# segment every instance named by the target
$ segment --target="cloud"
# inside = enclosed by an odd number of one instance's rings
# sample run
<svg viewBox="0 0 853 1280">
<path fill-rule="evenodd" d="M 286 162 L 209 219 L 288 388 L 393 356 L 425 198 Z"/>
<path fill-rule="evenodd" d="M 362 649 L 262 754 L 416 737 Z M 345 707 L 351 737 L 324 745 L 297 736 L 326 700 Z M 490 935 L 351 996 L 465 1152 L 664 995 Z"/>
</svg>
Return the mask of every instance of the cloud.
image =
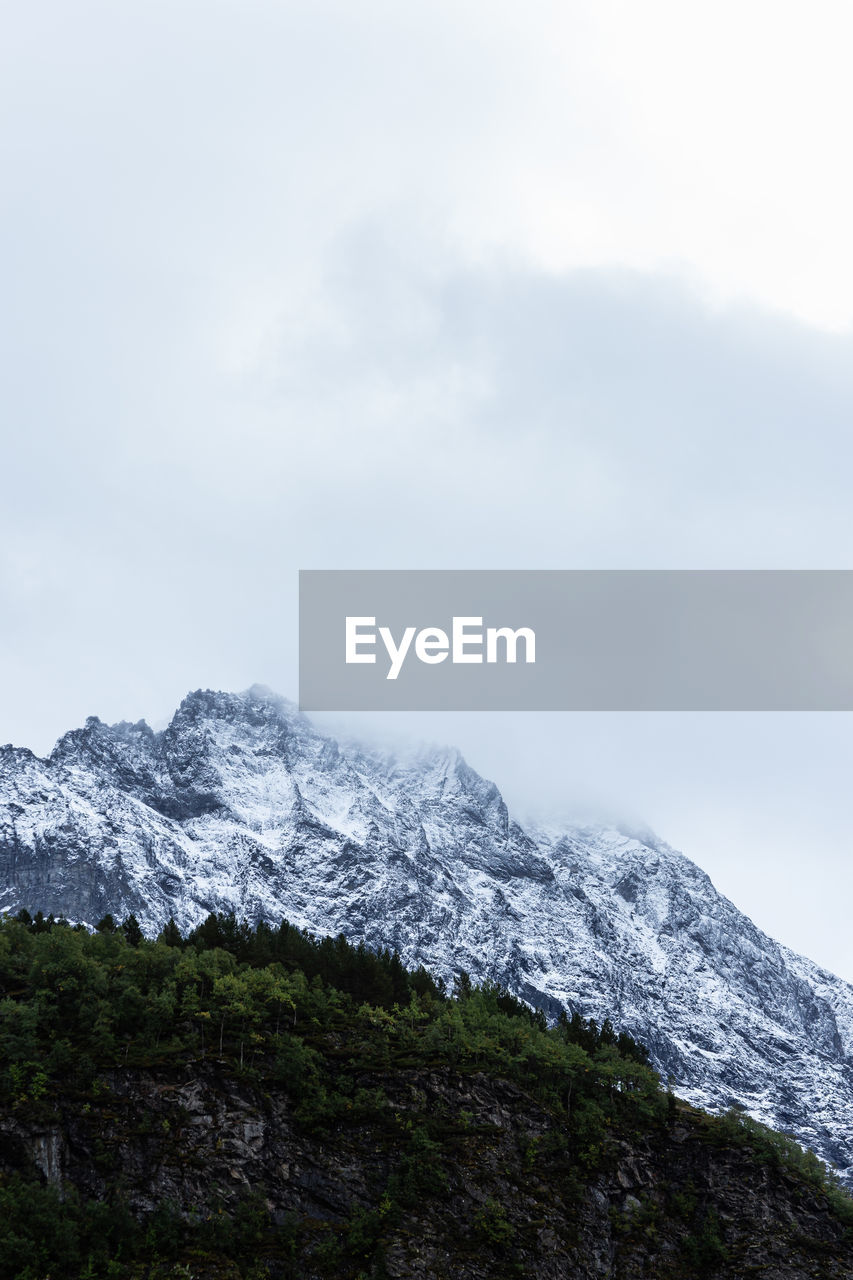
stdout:
<svg viewBox="0 0 853 1280">
<path fill-rule="evenodd" d="M 161 719 L 191 686 L 245 687 L 257 680 L 294 692 L 296 575 L 298 567 L 848 567 L 851 398 L 849 229 L 853 211 L 845 132 L 851 105 L 846 8 L 823 0 L 802 21 L 765 3 L 722 3 L 705 17 L 669 1 L 572 3 L 286 4 L 265 0 L 162 3 L 36 0 L 9 17 L 0 54 L 0 137 L 4 305 L 0 321 L 0 382 L 5 428 L 0 513 L 0 737 L 42 749 L 87 715 Z M 721 867 L 806 839 L 817 808 L 827 877 L 847 849 L 840 777 L 850 757 L 844 720 L 808 735 L 794 720 L 773 722 L 788 763 L 763 763 L 768 730 L 567 723 L 518 722 L 505 733 L 447 720 L 432 736 L 455 737 L 515 795 L 575 796 L 634 810 Z M 731 859 L 701 837 L 728 804 Z M 786 822 L 768 821 L 779 793 L 787 797 Z"/>
<path fill-rule="evenodd" d="M 710 310 L 678 281 L 619 270 L 547 273 L 500 259 L 474 268 L 444 243 L 366 222 L 338 240 L 301 324 L 285 303 L 245 348 L 240 366 L 197 357 L 198 337 L 230 319 L 188 309 L 187 329 L 166 314 L 161 325 L 133 324 L 134 342 L 99 376 L 72 377 L 94 348 L 111 351 L 111 316 L 64 334 L 61 388 L 10 368 L 5 403 L 18 424 L 5 454 L 9 499 L 3 508 L 4 588 L 13 624 L 4 641 L 9 669 L 55 669 L 56 703 L 37 713 L 24 695 L 10 721 L 19 738 L 62 730 L 70 709 L 64 699 L 82 679 L 90 713 L 101 696 L 118 712 L 110 679 L 124 692 L 129 663 L 156 705 L 176 694 L 174 671 L 190 683 L 250 683 L 256 677 L 292 691 L 295 651 L 295 573 L 299 567 L 845 567 L 851 552 L 846 479 L 853 386 L 844 340 L 753 309 Z"/>
</svg>

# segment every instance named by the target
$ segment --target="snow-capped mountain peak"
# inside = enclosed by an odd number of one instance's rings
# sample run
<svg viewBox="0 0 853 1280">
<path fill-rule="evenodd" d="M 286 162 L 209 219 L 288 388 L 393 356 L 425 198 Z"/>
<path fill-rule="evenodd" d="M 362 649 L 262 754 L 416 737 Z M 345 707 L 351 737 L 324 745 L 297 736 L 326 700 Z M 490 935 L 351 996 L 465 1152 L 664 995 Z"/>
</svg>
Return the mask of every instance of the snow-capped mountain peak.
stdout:
<svg viewBox="0 0 853 1280">
<path fill-rule="evenodd" d="M 853 1165 L 853 988 L 767 937 L 727 900 L 689 859 L 649 833 L 588 826 L 561 829 L 514 822 L 496 786 L 480 777 L 455 750 L 429 750 L 397 758 L 325 737 L 290 703 L 258 685 L 239 695 L 199 690 L 186 696 L 166 729 L 156 733 L 144 722 L 106 725 L 95 717 L 62 737 L 46 761 L 23 749 L 0 748 L 0 909 L 53 912 L 92 924 L 109 911 L 119 919 L 133 912 L 147 930 L 158 930 L 171 915 L 183 927 L 195 926 L 211 911 L 232 911 L 251 920 L 287 918 L 300 926 L 398 949 L 408 964 L 422 963 L 449 980 L 463 967 L 477 978 L 492 977 L 553 1015 L 563 1006 L 613 1021 L 648 1044 L 656 1065 L 686 1098 L 710 1106 L 740 1105 L 767 1123 L 794 1133 L 845 1171 Z"/>
</svg>

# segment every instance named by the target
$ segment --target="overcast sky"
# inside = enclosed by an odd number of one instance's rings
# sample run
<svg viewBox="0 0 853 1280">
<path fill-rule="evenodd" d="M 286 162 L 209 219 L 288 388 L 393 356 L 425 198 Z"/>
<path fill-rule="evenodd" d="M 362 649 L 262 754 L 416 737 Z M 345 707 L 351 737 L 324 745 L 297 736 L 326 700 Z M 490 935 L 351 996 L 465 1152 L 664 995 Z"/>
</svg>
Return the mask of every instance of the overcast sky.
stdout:
<svg viewBox="0 0 853 1280">
<path fill-rule="evenodd" d="M 30 2 L 6 13 L 0 52 L 0 384 L 3 442 L 0 464 L 0 738 L 42 751 L 88 715 L 162 722 L 190 687 L 244 688 L 257 680 L 295 697 L 298 568 L 853 568 L 853 250 L 853 173 L 847 160 L 853 103 L 850 6 L 818 0 L 808 7 L 749 2 L 419 3 L 229 0 Z M 694 858 L 762 928 L 853 980 L 850 790 L 853 722 L 849 716 L 555 716 L 415 716 L 390 728 L 456 742 L 518 809 L 596 812 L 647 824 Z"/>
</svg>

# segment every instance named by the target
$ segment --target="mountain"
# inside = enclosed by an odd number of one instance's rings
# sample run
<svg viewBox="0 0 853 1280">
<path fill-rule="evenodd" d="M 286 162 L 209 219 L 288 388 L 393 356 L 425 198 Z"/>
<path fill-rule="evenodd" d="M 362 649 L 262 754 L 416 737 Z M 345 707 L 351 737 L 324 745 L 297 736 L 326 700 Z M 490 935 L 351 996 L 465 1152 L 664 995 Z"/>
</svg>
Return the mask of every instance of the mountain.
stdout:
<svg viewBox="0 0 853 1280">
<path fill-rule="evenodd" d="M 185 929 L 213 912 L 232 911 L 251 922 L 284 918 L 313 931 L 398 949 L 407 965 L 421 964 L 450 980 L 463 968 L 478 979 L 491 977 L 553 1017 L 563 1006 L 616 1024 L 647 1044 L 657 1068 L 683 1099 L 710 1108 L 740 1107 L 769 1126 L 794 1134 L 849 1179 L 853 1176 L 853 987 L 770 939 L 718 892 L 699 867 L 658 839 L 604 828 L 535 829 L 513 822 L 497 788 L 477 775 L 455 751 L 424 751 L 403 759 L 335 741 L 319 733 L 287 702 L 256 686 L 243 695 L 196 691 L 185 699 L 166 729 L 156 734 L 144 723 L 107 726 L 95 718 L 63 737 L 47 760 L 13 747 L 0 748 L 0 909 L 51 912 L 93 924 L 108 912 L 120 919 L 133 912 L 149 933 L 172 917 Z"/>
</svg>

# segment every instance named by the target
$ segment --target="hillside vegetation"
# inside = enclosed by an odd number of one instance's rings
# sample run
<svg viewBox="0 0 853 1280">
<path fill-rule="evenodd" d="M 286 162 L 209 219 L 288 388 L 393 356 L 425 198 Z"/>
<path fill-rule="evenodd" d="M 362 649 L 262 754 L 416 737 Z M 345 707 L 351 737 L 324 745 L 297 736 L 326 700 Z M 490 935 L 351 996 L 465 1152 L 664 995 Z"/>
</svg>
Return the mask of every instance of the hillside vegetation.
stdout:
<svg viewBox="0 0 853 1280">
<path fill-rule="evenodd" d="M 95 1277 L 393 1277 L 760 1275 L 850 1275 L 853 1262 L 853 1204 L 820 1162 L 795 1143 L 733 1113 L 716 1119 L 682 1105 L 662 1087 L 641 1045 L 611 1027 L 564 1014 L 554 1026 L 496 984 L 475 985 L 461 972 L 451 993 L 422 969 L 409 973 L 396 955 L 311 936 L 285 923 L 251 929 L 231 917 L 213 916 L 185 938 L 171 922 L 156 940 L 145 939 L 133 917 L 119 927 L 107 916 L 94 932 L 24 912 L 0 923 L 0 1167 L 0 1278 Z"/>
</svg>

